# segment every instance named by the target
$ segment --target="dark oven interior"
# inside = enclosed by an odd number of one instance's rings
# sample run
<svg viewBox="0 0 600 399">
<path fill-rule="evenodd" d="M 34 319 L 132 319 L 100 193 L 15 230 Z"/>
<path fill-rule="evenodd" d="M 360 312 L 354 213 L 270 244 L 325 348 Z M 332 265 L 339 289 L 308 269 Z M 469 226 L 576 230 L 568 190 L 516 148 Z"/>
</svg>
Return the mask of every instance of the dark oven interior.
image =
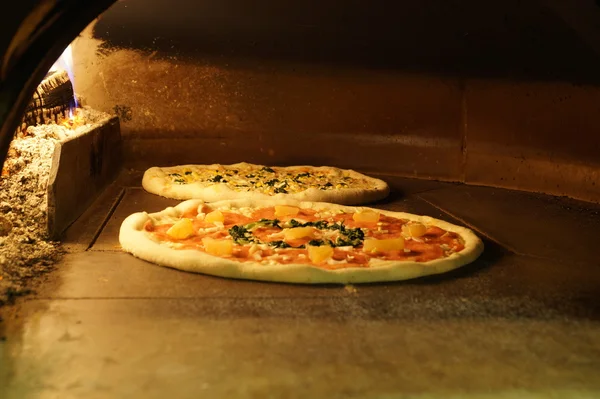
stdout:
<svg viewBox="0 0 600 399">
<path fill-rule="evenodd" d="M 538 397 L 593 397 L 599 394 L 600 342 L 600 271 L 597 250 L 600 204 L 600 7 L 593 1 L 516 0 L 502 1 L 284 1 L 103 0 L 84 3 L 27 1 L 0 16 L 0 158 L 3 162 L 0 208 L 0 391 L 5 396 L 115 397 L 132 396 L 289 397 Z M 158 211 L 179 202 L 148 194 L 141 186 L 141 175 L 148 167 L 195 163 L 233 163 L 242 161 L 270 165 L 327 165 L 354 169 L 388 181 L 392 194 L 372 206 L 431 216 L 473 229 L 484 241 L 485 251 L 476 262 L 447 274 L 402 282 L 352 285 L 297 285 L 226 279 L 156 267 L 120 251 L 118 236 L 122 220 L 135 211 Z"/>
</svg>

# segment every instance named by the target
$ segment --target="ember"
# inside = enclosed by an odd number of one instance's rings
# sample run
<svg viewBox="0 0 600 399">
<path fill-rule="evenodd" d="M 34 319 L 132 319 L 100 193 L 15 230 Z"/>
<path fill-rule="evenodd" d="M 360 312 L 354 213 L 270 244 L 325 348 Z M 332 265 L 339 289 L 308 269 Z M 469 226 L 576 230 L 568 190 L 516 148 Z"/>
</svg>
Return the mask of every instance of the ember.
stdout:
<svg viewBox="0 0 600 399">
<path fill-rule="evenodd" d="M 81 108 L 75 108 L 75 110 L 71 109 L 69 111 L 69 117 L 64 119 L 60 124 L 65 127 L 71 129 L 75 129 L 86 124 L 86 120 L 83 115 Z"/>
</svg>

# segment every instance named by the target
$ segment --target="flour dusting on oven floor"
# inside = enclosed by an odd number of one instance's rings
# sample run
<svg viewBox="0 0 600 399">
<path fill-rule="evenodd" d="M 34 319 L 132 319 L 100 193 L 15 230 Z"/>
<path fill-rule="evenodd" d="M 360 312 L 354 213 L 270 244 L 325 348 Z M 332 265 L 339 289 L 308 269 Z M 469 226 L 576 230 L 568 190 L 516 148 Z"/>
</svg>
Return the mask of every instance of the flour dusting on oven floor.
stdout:
<svg viewBox="0 0 600 399">
<path fill-rule="evenodd" d="M 53 265 L 61 258 L 62 252 L 59 242 L 49 240 L 48 220 L 47 188 L 55 146 L 59 141 L 86 133 L 96 126 L 96 122 L 105 119 L 107 114 L 87 108 L 80 110 L 78 124 L 63 125 L 57 124 L 29 126 L 24 134 L 20 134 L 12 141 L 0 178 L 0 306 L 16 296 L 28 293 L 32 279 L 52 269 Z"/>
</svg>

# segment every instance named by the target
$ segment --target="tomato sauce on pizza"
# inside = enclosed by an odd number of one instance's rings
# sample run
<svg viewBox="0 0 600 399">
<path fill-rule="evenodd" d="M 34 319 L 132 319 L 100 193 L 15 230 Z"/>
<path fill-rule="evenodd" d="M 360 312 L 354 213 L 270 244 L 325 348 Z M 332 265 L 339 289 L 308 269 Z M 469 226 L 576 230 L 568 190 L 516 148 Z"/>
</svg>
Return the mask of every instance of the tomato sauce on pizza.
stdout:
<svg viewBox="0 0 600 399">
<path fill-rule="evenodd" d="M 166 243 L 176 249 L 192 249 L 239 262 L 253 262 L 266 265 L 283 264 L 304 264 L 330 270 L 346 268 L 368 268 L 371 260 L 424 262 L 447 257 L 464 249 L 464 240 L 457 233 L 445 230 L 440 227 L 382 214 L 374 210 L 361 210 L 354 212 L 333 209 L 327 210 L 317 210 L 285 205 L 280 205 L 258 208 L 245 208 L 225 210 L 212 209 L 210 205 L 204 204 L 196 209 L 187 210 L 178 220 L 160 224 L 150 218 L 144 225 L 144 230 L 155 241 Z"/>
</svg>

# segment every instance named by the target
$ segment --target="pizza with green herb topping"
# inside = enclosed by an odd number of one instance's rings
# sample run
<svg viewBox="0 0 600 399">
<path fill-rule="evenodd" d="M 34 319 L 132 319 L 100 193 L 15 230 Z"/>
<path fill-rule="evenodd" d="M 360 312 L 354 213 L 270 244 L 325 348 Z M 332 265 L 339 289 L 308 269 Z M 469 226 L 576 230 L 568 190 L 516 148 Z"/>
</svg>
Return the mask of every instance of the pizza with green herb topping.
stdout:
<svg viewBox="0 0 600 399">
<path fill-rule="evenodd" d="M 389 187 L 385 181 L 350 170 L 324 166 L 320 167 L 310 166 L 271 167 L 246 163 L 240 163 L 229 165 L 186 165 L 167 167 L 154 167 L 145 171 L 142 181 L 142 185 L 146 191 L 165 197 L 184 200 L 191 199 L 200 199 L 211 202 L 220 200 L 248 198 L 253 199 L 286 199 L 327 202 L 351 205 L 362 204 L 385 198 L 389 193 Z"/>
<path fill-rule="evenodd" d="M 481 240 L 469 229 L 426 216 L 361 207 L 352 207 L 329 203 L 244 199 L 206 203 L 200 200 L 189 200 L 157 213 L 140 212 L 129 216 L 122 224 L 119 238 L 122 248 L 135 256 L 160 265 L 188 271 L 233 278 L 300 283 L 353 283 L 402 280 L 446 272 L 474 261 L 484 249 Z"/>
</svg>

